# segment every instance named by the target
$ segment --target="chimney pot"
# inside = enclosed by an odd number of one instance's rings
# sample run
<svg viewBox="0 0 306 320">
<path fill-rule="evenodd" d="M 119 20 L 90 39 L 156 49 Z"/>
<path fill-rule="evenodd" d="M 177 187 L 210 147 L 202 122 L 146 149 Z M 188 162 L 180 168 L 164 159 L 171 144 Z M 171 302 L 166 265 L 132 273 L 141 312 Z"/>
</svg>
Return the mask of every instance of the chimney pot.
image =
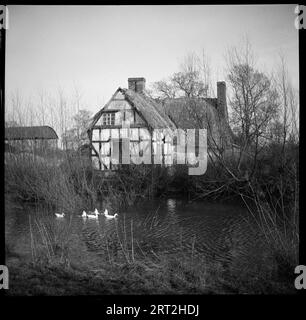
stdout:
<svg viewBox="0 0 306 320">
<path fill-rule="evenodd" d="M 220 81 L 218 82 L 217 83 L 217 95 L 218 111 L 219 111 L 221 116 L 225 117 L 226 119 L 228 118 L 228 114 L 226 96 L 226 85 L 225 81 Z"/>
<path fill-rule="evenodd" d="M 145 89 L 145 85 L 146 81 L 145 78 L 141 77 L 142 78 L 128 78 L 128 89 L 131 90 L 132 90 L 138 93 L 143 93 Z"/>
</svg>

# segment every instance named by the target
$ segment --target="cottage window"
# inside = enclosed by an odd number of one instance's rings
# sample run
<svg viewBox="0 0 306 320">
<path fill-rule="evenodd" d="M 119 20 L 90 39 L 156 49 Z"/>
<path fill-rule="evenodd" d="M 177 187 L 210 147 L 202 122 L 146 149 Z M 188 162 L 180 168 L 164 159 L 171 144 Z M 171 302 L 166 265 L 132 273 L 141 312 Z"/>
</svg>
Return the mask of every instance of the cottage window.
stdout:
<svg viewBox="0 0 306 320">
<path fill-rule="evenodd" d="M 114 125 L 115 123 L 115 113 L 104 113 L 102 119 L 103 126 L 104 125 Z"/>
</svg>

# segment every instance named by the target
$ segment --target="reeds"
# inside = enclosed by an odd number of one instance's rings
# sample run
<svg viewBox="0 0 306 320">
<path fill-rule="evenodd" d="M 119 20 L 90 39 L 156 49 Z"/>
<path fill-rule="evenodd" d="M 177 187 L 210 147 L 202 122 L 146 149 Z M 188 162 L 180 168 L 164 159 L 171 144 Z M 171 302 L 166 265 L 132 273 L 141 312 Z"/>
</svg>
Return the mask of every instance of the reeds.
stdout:
<svg viewBox="0 0 306 320">
<path fill-rule="evenodd" d="M 269 253 L 270 258 L 272 258 L 272 262 L 268 267 L 272 268 L 278 274 L 275 276 L 286 278 L 291 281 L 291 275 L 296 265 L 299 265 L 299 227 L 298 208 L 294 206 L 285 208 L 274 203 L 272 199 L 269 201 L 259 195 L 254 186 L 250 185 L 250 187 L 253 193 L 253 197 L 246 197 L 242 194 L 241 196 L 253 219 L 265 246 Z M 281 194 L 282 198 L 286 195 Z M 278 199 L 282 201 L 284 201 L 283 199 Z"/>
<path fill-rule="evenodd" d="M 63 265 L 68 268 L 70 264 L 69 255 L 69 251 L 71 232 L 71 218 L 69 224 L 61 225 L 62 226 L 52 223 L 50 219 L 50 221 L 46 220 L 46 217 L 34 217 L 34 220 L 29 214 L 30 247 L 31 245 L 32 263 L 35 265 L 43 263 L 48 265 L 52 264 L 54 265 L 58 264 Z"/>
<path fill-rule="evenodd" d="M 6 162 L 5 171 L 5 184 L 6 192 L 13 193 L 18 199 L 23 201 L 42 202 L 59 210 L 70 212 L 87 208 L 93 208 L 103 201 L 108 208 L 111 207 L 116 210 L 120 207 L 130 206 L 140 199 L 146 198 L 149 194 L 151 187 L 151 170 L 139 166 L 120 171 L 110 179 L 105 177 L 94 170 L 88 158 L 80 156 L 78 153 L 68 154 L 61 154 L 61 159 L 53 160 L 46 158 L 42 162 L 33 157 L 13 156 Z"/>
</svg>

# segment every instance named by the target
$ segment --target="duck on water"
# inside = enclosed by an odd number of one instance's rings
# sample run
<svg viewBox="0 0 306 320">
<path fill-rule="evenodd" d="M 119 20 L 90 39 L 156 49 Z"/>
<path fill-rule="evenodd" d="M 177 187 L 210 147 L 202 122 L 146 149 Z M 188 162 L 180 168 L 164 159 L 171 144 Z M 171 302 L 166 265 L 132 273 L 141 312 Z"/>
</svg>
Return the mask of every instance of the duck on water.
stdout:
<svg viewBox="0 0 306 320">
<path fill-rule="evenodd" d="M 65 214 L 63 213 L 55 213 L 56 218 L 64 218 Z"/>
<path fill-rule="evenodd" d="M 105 208 L 104 215 L 107 219 L 114 219 L 118 217 L 118 215 L 116 212 L 114 215 L 110 215 L 108 214 L 108 210 L 106 209 Z"/>
<path fill-rule="evenodd" d="M 100 212 L 99 212 L 96 208 L 94 212 L 85 213 L 87 212 L 85 211 L 84 210 L 81 216 L 83 218 L 98 219 L 99 214 L 100 215 L 104 215 L 106 219 L 113 219 L 118 217 L 118 215 L 117 213 L 113 215 L 109 215 L 107 209 L 105 209 L 104 213 Z"/>
</svg>

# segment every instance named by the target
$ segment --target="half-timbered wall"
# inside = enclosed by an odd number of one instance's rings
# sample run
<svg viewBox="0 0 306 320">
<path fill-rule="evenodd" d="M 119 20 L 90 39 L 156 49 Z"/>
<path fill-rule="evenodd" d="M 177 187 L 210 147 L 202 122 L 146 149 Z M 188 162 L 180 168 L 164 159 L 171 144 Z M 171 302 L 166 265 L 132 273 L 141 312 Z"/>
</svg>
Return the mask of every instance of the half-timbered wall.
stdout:
<svg viewBox="0 0 306 320">
<path fill-rule="evenodd" d="M 144 157 L 143 163 L 151 163 L 151 147 L 153 151 L 154 162 L 159 164 L 168 165 L 172 164 L 172 138 L 168 135 L 163 133 L 163 131 L 153 131 L 153 137 L 151 137 L 151 132 L 148 127 L 146 122 L 133 106 L 132 107 L 122 94 L 121 92 L 118 92 L 104 109 L 101 115 L 92 130 L 92 161 L 95 168 L 100 170 L 117 169 L 118 155 L 116 158 L 114 145 L 119 149 L 119 160 L 121 164 L 123 161 L 122 154 L 125 146 L 126 130 L 122 128 L 122 122 L 129 123 L 129 150 L 131 163 L 139 164 L 139 157 Z"/>
</svg>

